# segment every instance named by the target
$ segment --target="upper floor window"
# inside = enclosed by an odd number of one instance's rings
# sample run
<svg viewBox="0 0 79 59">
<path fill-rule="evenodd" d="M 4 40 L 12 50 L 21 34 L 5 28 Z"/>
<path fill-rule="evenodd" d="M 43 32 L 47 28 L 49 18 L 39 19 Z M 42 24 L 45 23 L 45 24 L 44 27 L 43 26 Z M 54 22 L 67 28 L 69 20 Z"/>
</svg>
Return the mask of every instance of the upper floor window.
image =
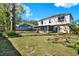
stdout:
<svg viewBox="0 0 79 59">
<path fill-rule="evenodd" d="M 41 24 L 43 24 L 43 21 L 41 21 Z"/>
<path fill-rule="evenodd" d="M 62 17 L 58 17 L 58 22 L 64 22 L 65 18 L 63 15 Z"/>
<path fill-rule="evenodd" d="M 51 23 L 51 19 L 49 19 L 49 23 Z"/>
</svg>

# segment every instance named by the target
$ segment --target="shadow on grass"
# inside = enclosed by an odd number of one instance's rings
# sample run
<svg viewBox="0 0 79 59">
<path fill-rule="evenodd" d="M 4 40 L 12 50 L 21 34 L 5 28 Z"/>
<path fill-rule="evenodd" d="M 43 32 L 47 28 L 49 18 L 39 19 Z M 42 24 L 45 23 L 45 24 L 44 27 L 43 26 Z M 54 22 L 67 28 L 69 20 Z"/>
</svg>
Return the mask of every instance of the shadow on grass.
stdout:
<svg viewBox="0 0 79 59">
<path fill-rule="evenodd" d="M 36 33 L 34 32 L 30 33 L 31 32 L 27 33 L 23 36 L 70 36 L 70 34 L 62 33 Z"/>
<path fill-rule="evenodd" d="M 21 56 L 21 54 L 17 51 L 15 47 L 13 47 L 13 46 L 9 40 L 7 39 L 9 38 L 4 37 L 0 37 L 0 56 Z"/>
<path fill-rule="evenodd" d="M 23 35 L 26 36 L 51 36 L 51 34 L 26 34 L 28 35 Z"/>
</svg>

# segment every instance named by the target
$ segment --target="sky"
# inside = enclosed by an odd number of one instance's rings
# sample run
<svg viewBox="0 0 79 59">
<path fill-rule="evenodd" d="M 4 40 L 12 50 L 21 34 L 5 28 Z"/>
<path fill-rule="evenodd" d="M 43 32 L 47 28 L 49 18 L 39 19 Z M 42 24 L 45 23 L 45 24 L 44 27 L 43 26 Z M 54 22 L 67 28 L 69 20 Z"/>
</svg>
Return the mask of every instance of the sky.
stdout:
<svg viewBox="0 0 79 59">
<path fill-rule="evenodd" d="M 21 15 L 21 17 L 25 20 L 29 19 L 34 20 L 38 20 L 51 16 L 59 14 L 70 13 L 71 13 L 74 19 L 74 20 L 78 20 L 79 18 L 79 4 L 77 3 L 27 3 L 23 4 L 24 6 L 25 8 L 26 6 L 26 10 L 27 9 L 25 14 Z"/>
</svg>

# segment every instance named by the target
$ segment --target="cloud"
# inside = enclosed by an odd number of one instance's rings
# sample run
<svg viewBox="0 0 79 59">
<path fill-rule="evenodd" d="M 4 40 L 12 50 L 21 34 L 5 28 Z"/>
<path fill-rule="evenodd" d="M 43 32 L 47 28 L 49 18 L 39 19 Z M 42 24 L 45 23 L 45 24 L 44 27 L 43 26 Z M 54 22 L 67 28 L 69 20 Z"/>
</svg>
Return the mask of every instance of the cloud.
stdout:
<svg viewBox="0 0 79 59">
<path fill-rule="evenodd" d="M 26 7 L 26 12 L 30 12 L 31 11 L 29 7 Z"/>
<path fill-rule="evenodd" d="M 27 17 L 34 15 L 33 14 L 31 11 L 30 7 L 27 6 L 23 4 L 23 6 L 25 10 L 24 16 L 25 15 Z"/>
<path fill-rule="evenodd" d="M 32 14 L 30 9 L 27 5 L 25 15 L 27 17 L 32 16 Z"/>
<path fill-rule="evenodd" d="M 30 8 L 28 7 L 26 7 L 26 9 L 25 16 L 28 17 L 33 15 L 33 13 L 32 13 Z"/>
<path fill-rule="evenodd" d="M 79 4 L 77 3 L 55 3 L 54 6 L 59 7 L 69 8 L 75 6 Z"/>
<path fill-rule="evenodd" d="M 26 15 L 25 13 L 26 17 L 32 16 L 34 14 L 32 13 L 26 13 Z"/>
</svg>

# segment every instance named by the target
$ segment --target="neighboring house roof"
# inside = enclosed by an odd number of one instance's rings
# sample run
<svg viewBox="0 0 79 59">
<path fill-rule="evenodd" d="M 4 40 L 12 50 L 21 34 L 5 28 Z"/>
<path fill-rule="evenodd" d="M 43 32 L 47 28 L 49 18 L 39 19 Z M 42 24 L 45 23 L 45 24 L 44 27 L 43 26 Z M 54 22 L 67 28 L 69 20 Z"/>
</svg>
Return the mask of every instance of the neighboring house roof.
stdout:
<svg viewBox="0 0 79 59">
<path fill-rule="evenodd" d="M 16 26 L 16 30 L 29 30 L 33 28 L 33 26 L 28 24 L 24 24 L 22 25 L 21 25 L 17 27 Z"/>
<path fill-rule="evenodd" d="M 38 21 L 42 21 L 48 19 L 48 18 L 57 17 L 63 16 L 70 15 L 73 20 L 72 14 L 71 16 L 71 13 L 66 13 L 64 14 L 59 14 L 52 16 L 44 18 Z"/>
</svg>

